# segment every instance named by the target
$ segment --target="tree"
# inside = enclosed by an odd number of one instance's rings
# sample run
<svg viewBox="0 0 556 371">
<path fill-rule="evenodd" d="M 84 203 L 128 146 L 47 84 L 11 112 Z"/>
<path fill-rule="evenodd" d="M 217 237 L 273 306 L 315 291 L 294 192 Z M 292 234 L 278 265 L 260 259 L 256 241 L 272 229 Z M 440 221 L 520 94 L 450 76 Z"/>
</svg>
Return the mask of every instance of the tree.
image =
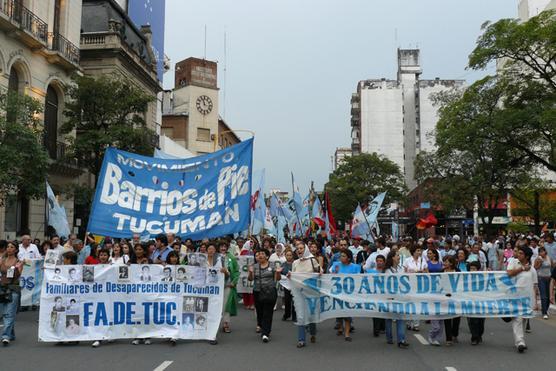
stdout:
<svg viewBox="0 0 556 371">
<path fill-rule="evenodd" d="M 123 79 L 107 76 L 96 78 L 88 76 L 77 76 L 67 90 L 70 100 L 66 105 L 65 114 L 67 121 L 60 127 L 63 134 L 77 133 L 66 137 L 70 143 L 68 153 L 87 168 L 97 181 L 101 167 L 105 150 L 112 145 L 120 149 L 150 156 L 154 149 L 151 138 L 156 134 L 146 126 L 145 115 L 148 104 L 153 98 Z"/>
<path fill-rule="evenodd" d="M 512 216 L 528 218 L 532 218 L 536 234 L 540 235 L 541 229 L 541 222 L 556 221 L 556 200 L 553 199 L 551 190 L 554 188 L 548 181 L 539 179 L 531 179 L 530 182 L 524 184 L 511 190 L 511 196 L 518 202 L 512 209 Z"/>
<path fill-rule="evenodd" d="M 365 203 L 369 201 L 369 197 L 373 197 L 382 192 L 387 192 L 384 203 L 396 202 L 404 202 L 407 191 L 402 174 L 398 165 L 386 158 L 373 153 L 374 154 L 362 154 L 355 156 L 345 158 L 344 163 L 339 166 L 330 176 L 330 180 L 325 187 L 329 194 L 334 215 L 336 219 L 345 221 L 351 220 L 352 214 L 358 203 Z"/>
<path fill-rule="evenodd" d="M 492 224 L 499 204 L 506 201 L 508 191 L 529 182 L 535 175 L 534 168 L 530 169 L 528 158 L 515 149 L 490 139 L 489 135 L 484 135 L 492 126 L 504 121 L 505 117 L 501 103 L 505 96 L 505 87 L 494 78 L 487 77 L 471 85 L 465 92 L 441 94 L 437 96 L 435 104 L 439 105 L 439 120 L 436 127 L 435 138 L 437 149 L 434 153 L 423 152 L 419 154 L 416 160 L 416 177 L 419 182 L 426 182 L 431 198 L 447 212 L 461 208 L 472 209 L 476 203 L 486 231 L 492 231 Z"/>
<path fill-rule="evenodd" d="M 45 196 L 46 189 L 45 182 L 47 178 L 48 162 L 48 156 L 42 144 L 41 139 L 42 132 L 38 116 L 42 111 L 42 106 L 39 101 L 28 96 L 11 93 L 3 92 L 0 95 L 0 205 L 4 202 L 8 194 L 20 193 L 28 197 L 37 199 Z"/>
<path fill-rule="evenodd" d="M 555 172 L 556 170 L 556 11 L 545 11 L 523 23 L 510 19 L 503 19 L 493 24 L 487 23 L 483 26 L 484 33 L 479 37 L 476 47 L 469 57 L 469 69 L 484 69 L 490 62 L 497 61 L 502 66 L 497 79 L 504 91 L 504 99 L 500 102 L 504 108 L 502 113 L 505 119 L 490 123 L 481 134 L 485 139 L 493 141 L 515 150 L 521 155 L 527 157 L 533 162 Z"/>
</svg>

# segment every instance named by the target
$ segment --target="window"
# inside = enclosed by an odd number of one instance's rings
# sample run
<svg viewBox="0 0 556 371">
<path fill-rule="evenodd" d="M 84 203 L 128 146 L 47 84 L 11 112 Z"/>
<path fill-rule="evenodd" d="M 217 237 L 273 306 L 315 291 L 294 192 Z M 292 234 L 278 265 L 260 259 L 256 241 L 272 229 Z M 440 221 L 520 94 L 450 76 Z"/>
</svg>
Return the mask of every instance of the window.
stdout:
<svg viewBox="0 0 556 371">
<path fill-rule="evenodd" d="M 200 141 L 210 142 L 211 141 L 210 134 L 210 129 L 201 128 L 197 128 L 197 140 Z"/>
<path fill-rule="evenodd" d="M 20 194 L 16 195 L 14 194 L 10 195 L 6 198 L 5 211 L 5 225 L 4 229 L 6 233 L 15 233 L 20 235 L 29 233 L 29 199 Z M 15 235 L 8 236 L 15 239 Z"/>
<path fill-rule="evenodd" d="M 58 159 L 57 152 L 58 122 L 58 96 L 55 90 L 52 86 L 49 86 L 47 90 L 46 100 L 45 105 L 44 124 L 45 130 L 44 137 L 45 141 L 45 145 L 49 154 L 50 158 L 54 159 Z"/>
</svg>

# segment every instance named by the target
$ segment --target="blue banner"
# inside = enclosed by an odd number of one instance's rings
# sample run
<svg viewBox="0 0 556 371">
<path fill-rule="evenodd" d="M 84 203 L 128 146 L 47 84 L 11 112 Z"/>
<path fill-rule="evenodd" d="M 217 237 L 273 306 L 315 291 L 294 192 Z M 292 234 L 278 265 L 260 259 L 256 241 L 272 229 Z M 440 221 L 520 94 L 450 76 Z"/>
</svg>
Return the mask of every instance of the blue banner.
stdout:
<svg viewBox="0 0 556 371">
<path fill-rule="evenodd" d="M 99 177 L 88 228 L 90 232 L 100 235 L 121 238 L 130 238 L 134 232 L 153 237 L 158 234 L 171 232 L 186 238 L 199 239 L 217 237 L 242 231 L 248 228 L 250 216 L 251 183 L 253 138 L 217 152 L 193 158 L 175 160 L 154 158 L 135 154 L 111 148 L 107 149 Z"/>
</svg>

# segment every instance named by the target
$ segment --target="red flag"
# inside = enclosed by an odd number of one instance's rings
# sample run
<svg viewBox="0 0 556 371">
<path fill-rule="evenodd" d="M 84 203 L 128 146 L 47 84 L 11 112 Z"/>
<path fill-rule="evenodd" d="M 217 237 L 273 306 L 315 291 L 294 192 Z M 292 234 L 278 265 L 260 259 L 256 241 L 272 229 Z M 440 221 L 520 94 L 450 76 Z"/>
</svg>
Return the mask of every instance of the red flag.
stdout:
<svg viewBox="0 0 556 371">
<path fill-rule="evenodd" d="M 336 223 L 333 216 L 329 197 L 327 192 L 325 192 L 325 196 L 326 218 L 328 219 L 329 229 L 330 234 L 329 237 L 332 237 L 332 235 L 336 235 L 337 232 Z"/>
<path fill-rule="evenodd" d="M 416 224 L 416 228 L 421 230 L 426 229 L 438 224 L 438 220 L 437 219 L 431 211 L 426 218 L 420 218 Z"/>
<path fill-rule="evenodd" d="M 250 204 L 251 210 L 255 210 L 256 206 L 259 196 L 259 190 L 257 190 L 251 197 L 251 206 Z"/>
<path fill-rule="evenodd" d="M 428 216 L 427 216 L 425 220 L 429 226 L 437 225 L 438 224 L 438 220 L 437 219 L 431 211 Z"/>
</svg>

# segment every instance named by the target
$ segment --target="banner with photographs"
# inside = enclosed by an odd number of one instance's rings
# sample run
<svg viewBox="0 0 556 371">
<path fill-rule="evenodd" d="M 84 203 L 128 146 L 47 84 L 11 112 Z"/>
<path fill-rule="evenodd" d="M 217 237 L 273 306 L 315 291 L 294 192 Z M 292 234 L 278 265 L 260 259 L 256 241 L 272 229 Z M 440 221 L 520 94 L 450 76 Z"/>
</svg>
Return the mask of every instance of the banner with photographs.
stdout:
<svg viewBox="0 0 556 371">
<path fill-rule="evenodd" d="M 40 302 L 39 327 L 39 340 L 47 342 L 120 339 L 127 338 L 168 338 L 202 340 L 214 340 L 220 324 L 223 302 L 223 292 L 224 276 L 219 270 L 200 266 L 124 265 L 67 265 L 45 270 Z"/>
<path fill-rule="evenodd" d="M 533 315 L 534 294 L 533 285 L 530 275 L 519 275 L 515 277 L 509 277 L 506 272 L 456 272 L 432 274 L 345 274 L 341 275 L 333 274 L 322 275 L 298 273 L 292 273 L 290 278 L 291 290 L 294 297 L 298 324 L 318 323 L 328 319 L 342 317 L 365 317 L 420 320 L 453 318 L 458 316 L 475 317 L 529 317 Z"/>
<path fill-rule="evenodd" d="M 253 281 L 248 281 L 248 274 L 249 266 L 254 264 L 254 256 L 246 255 L 238 256 L 238 261 L 240 273 L 240 276 L 237 284 L 236 289 L 238 293 L 253 293 Z"/>
<path fill-rule="evenodd" d="M 27 260 L 24 266 L 20 277 L 21 297 L 21 306 L 25 307 L 28 306 L 39 305 L 41 292 L 41 288 L 43 276 L 43 259 L 37 259 L 35 260 Z"/>
</svg>

